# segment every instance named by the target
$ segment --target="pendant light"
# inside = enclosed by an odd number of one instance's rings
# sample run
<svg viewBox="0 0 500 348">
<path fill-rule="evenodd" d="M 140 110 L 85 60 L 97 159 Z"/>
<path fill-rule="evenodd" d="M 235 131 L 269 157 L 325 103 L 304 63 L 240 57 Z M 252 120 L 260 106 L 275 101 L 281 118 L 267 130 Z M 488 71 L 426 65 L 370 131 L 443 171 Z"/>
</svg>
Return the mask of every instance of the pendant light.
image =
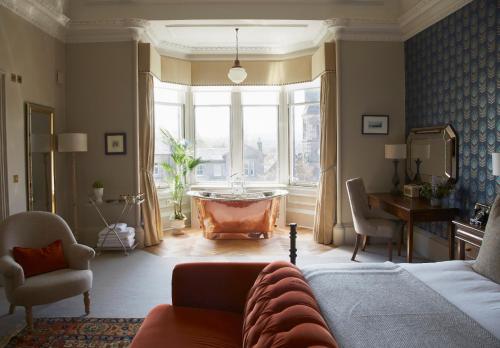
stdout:
<svg viewBox="0 0 500 348">
<path fill-rule="evenodd" d="M 238 84 L 242 83 L 246 78 L 247 77 L 247 73 L 243 67 L 241 65 L 239 59 L 238 34 L 239 28 L 235 28 L 236 36 L 236 58 L 232 67 L 229 71 L 227 76 L 233 83 Z"/>
</svg>

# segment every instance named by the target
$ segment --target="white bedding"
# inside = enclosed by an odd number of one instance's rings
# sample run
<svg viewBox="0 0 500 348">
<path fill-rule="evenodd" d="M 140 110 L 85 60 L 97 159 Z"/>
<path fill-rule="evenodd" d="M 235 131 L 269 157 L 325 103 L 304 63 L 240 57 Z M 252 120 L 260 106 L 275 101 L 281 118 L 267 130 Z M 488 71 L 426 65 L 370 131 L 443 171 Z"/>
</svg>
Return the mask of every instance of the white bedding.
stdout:
<svg viewBox="0 0 500 348">
<path fill-rule="evenodd" d="M 446 261 L 442 262 L 417 264 L 399 264 L 405 269 L 426 284 L 477 322 L 496 337 L 500 340 L 500 285 L 477 273 L 471 267 L 472 262 L 464 261 Z"/>
</svg>

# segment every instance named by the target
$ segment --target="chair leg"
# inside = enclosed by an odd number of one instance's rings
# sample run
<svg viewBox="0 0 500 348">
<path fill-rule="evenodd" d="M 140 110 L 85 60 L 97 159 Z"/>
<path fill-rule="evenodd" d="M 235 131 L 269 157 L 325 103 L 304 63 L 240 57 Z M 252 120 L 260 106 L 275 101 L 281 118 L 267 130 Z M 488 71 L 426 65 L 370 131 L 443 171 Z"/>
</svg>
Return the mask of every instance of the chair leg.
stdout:
<svg viewBox="0 0 500 348">
<path fill-rule="evenodd" d="M 361 250 L 364 251 L 365 251 L 367 245 L 369 241 L 369 236 L 364 236 L 363 242 Z"/>
<path fill-rule="evenodd" d="M 353 254 L 351 260 L 352 261 L 354 261 L 359 247 L 361 243 L 363 236 L 359 234 L 356 234 L 356 240 L 354 249 Z"/>
<path fill-rule="evenodd" d="M 388 257 L 389 261 L 392 261 L 392 255 L 393 241 L 391 238 L 390 241 L 388 243 Z"/>
<path fill-rule="evenodd" d="M 12 315 L 14 313 L 15 309 L 16 306 L 14 304 L 10 304 L 9 309 L 9 315 Z"/>
<path fill-rule="evenodd" d="M 30 306 L 26 306 L 25 309 L 25 315 L 27 326 L 30 329 L 28 330 L 33 330 L 33 324 L 32 307 Z"/>
<path fill-rule="evenodd" d="M 86 292 L 84 292 L 84 298 L 85 312 L 88 316 L 90 313 L 90 296 L 88 291 Z"/>
</svg>

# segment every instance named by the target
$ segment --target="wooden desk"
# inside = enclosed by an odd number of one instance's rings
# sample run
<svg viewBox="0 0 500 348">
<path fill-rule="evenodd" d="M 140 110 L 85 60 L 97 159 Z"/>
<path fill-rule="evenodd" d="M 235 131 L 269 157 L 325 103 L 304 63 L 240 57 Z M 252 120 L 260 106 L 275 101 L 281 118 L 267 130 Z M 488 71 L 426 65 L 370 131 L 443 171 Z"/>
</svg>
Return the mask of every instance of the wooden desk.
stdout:
<svg viewBox="0 0 500 348">
<path fill-rule="evenodd" d="M 409 197 L 393 195 L 389 193 L 374 193 L 368 195 L 370 206 L 379 208 L 407 222 L 407 262 L 411 263 L 413 258 L 413 226 L 415 222 L 425 222 L 448 221 L 448 225 L 450 256 L 452 256 L 453 243 L 454 239 L 452 221 L 459 211 L 457 208 L 452 208 L 432 207 L 427 200 L 420 198 L 409 198 Z"/>
<path fill-rule="evenodd" d="M 450 255 L 450 259 L 455 259 L 455 250 L 454 245 L 455 240 L 458 240 L 458 249 L 459 259 L 465 260 L 465 244 L 467 243 L 476 247 L 480 248 L 483 240 L 485 231 L 485 227 L 481 227 L 473 225 L 467 222 L 459 220 L 454 220 L 453 222 L 454 228 L 451 235 L 452 239 L 452 251 Z"/>
</svg>

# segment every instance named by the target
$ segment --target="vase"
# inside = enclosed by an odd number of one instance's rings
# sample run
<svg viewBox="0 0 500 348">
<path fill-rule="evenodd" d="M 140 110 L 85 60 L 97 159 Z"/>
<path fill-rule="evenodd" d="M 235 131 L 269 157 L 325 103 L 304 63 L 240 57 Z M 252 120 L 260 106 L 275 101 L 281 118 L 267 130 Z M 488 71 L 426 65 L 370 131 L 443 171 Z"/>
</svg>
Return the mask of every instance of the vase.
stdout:
<svg viewBox="0 0 500 348">
<path fill-rule="evenodd" d="M 94 188 L 94 196 L 97 203 L 102 203 L 103 199 L 103 188 Z"/>
<path fill-rule="evenodd" d="M 183 233 L 183 231 L 182 231 L 186 226 L 186 222 L 187 218 L 183 218 L 185 219 L 175 219 L 171 220 L 170 225 L 173 229 L 173 234 L 176 235 L 182 235 Z"/>
<path fill-rule="evenodd" d="M 438 198 L 431 198 L 430 201 L 431 206 L 433 207 L 437 207 L 441 205 L 441 200 Z"/>
</svg>

